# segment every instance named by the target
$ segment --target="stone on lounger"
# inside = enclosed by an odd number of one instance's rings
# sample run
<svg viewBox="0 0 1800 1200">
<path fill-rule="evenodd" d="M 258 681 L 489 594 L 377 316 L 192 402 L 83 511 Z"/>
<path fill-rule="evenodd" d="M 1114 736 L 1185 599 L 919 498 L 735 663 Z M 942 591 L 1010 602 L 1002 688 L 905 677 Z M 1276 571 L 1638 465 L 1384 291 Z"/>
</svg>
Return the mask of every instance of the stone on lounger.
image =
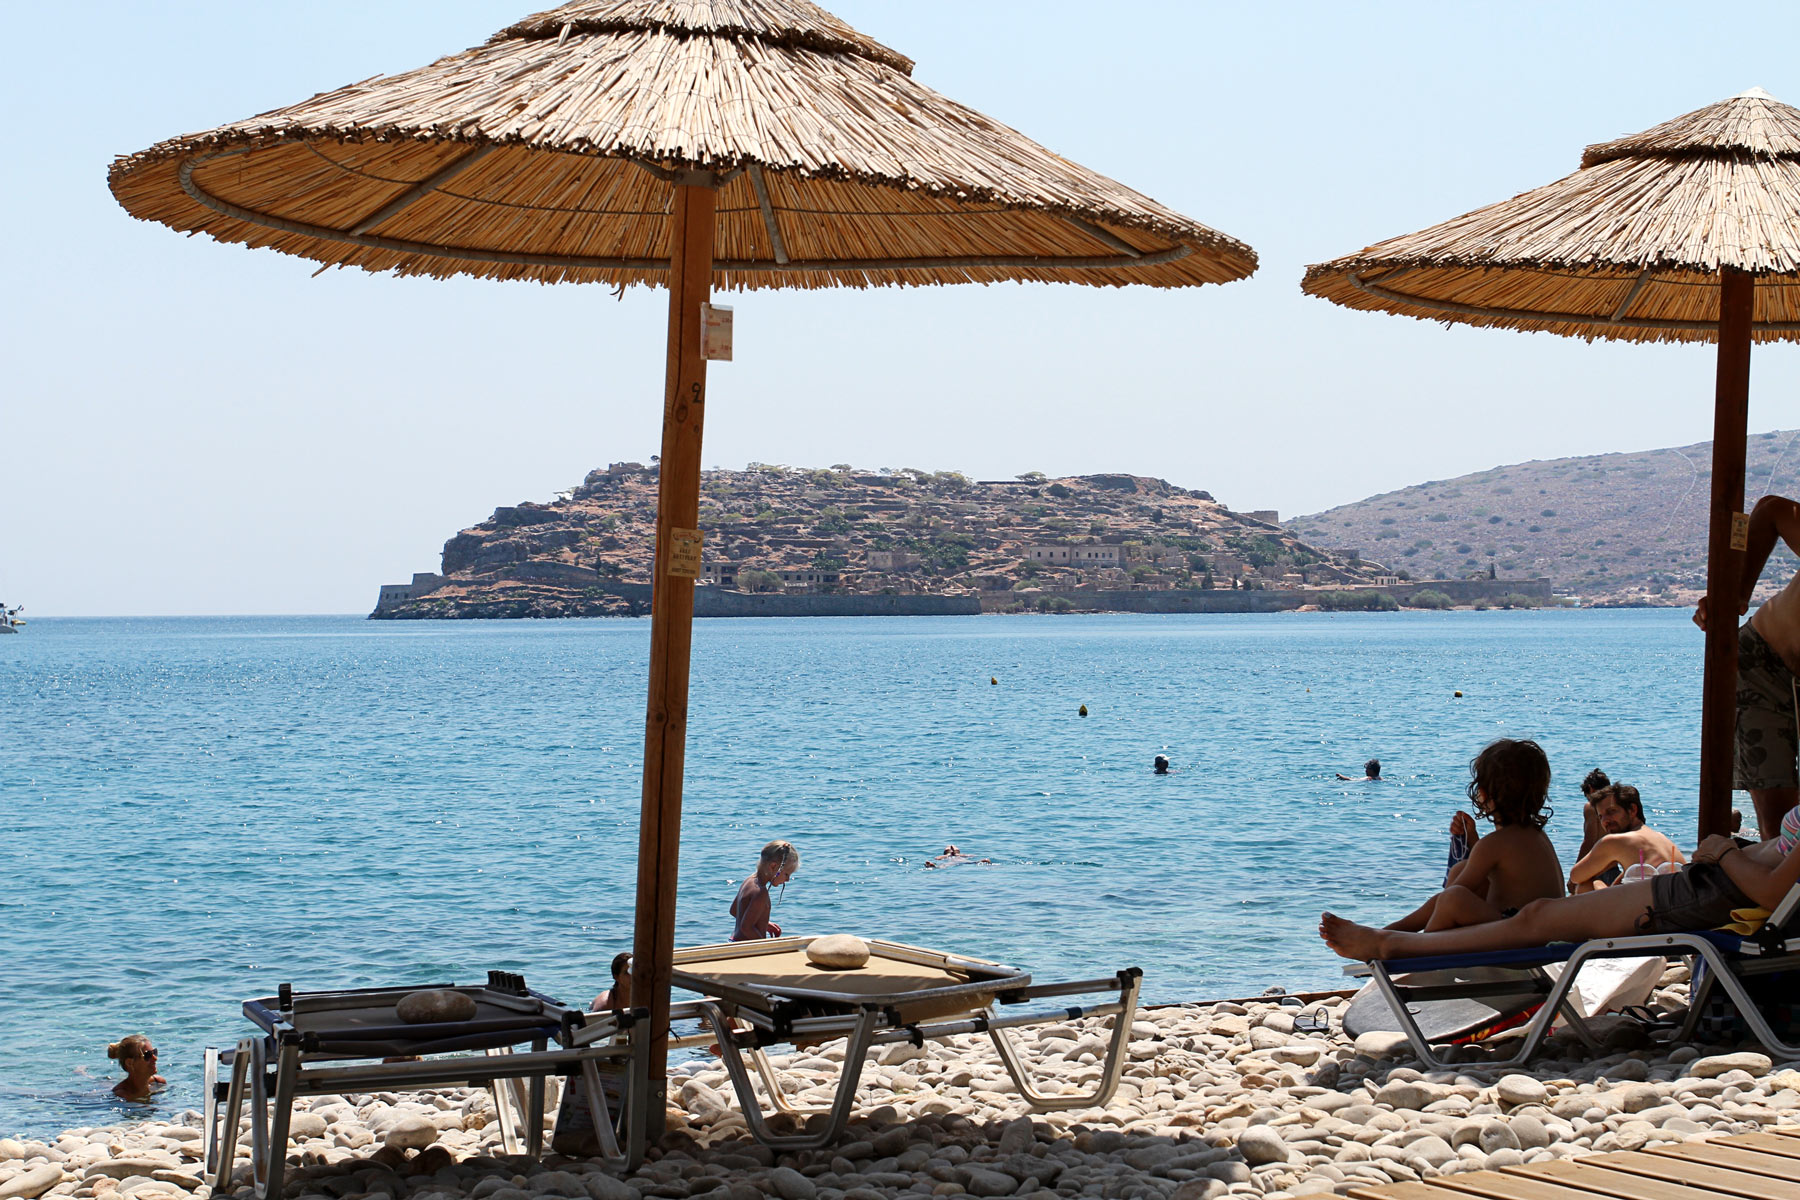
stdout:
<svg viewBox="0 0 1800 1200">
<path fill-rule="evenodd" d="M 464 993 L 446 989 L 414 991 L 401 999 L 395 1006 L 396 1016 L 405 1024 L 421 1024 L 472 1020 L 478 1011 L 475 1000 Z"/>
<path fill-rule="evenodd" d="M 809 962 L 816 966 L 831 969 L 851 969 L 863 967 L 870 959 L 870 951 L 866 942 L 852 935 L 832 935 L 813 939 L 807 946 L 806 951 Z"/>
</svg>

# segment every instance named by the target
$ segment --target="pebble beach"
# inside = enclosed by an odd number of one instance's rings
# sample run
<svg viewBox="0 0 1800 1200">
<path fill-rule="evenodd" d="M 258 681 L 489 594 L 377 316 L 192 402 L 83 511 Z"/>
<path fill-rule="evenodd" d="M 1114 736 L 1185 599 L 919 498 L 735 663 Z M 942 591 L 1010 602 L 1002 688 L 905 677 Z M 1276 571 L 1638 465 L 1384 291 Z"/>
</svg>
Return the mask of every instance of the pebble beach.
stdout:
<svg viewBox="0 0 1800 1200">
<path fill-rule="evenodd" d="M 624 1176 L 595 1162 L 551 1154 L 537 1162 L 501 1153 L 496 1115 L 486 1089 L 316 1097 L 296 1103 L 285 1195 L 331 1200 L 637 1200 L 641 1197 L 808 1200 L 869 1200 L 948 1195 L 1202 1200 L 1235 1194 L 1275 1200 L 1800 1124 L 1800 1062 L 1777 1062 L 1755 1045 L 1651 1048 L 1630 1021 L 1596 1018 L 1609 1050 L 1598 1056 L 1559 1032 L 1528 1070 L 1502 1072 L 1482 1065 L 1507 1049 L 1508 1034 L 1467 1050 L 1456 1071 L 1424 1072 L 1399 1035 L 1367 1034 L 1353 1042 L 1336 1032 L 1346 995 L 1172 1005 L 1139 1011 L 1119 1092 L 1104 1108 L 1037 1114 L 1018 1096 L 985 1037 L 885 1046 L 864 1071 L 857 1115 L 841 1143 L 819 1151 L 776 1153 L 752 1141 L 718 1060 L 684 1062 L 671 1070 L 668 1131 L 640 1170 Z M 177 1120 L 68 1131 L 51 1143 L 0 1138 L 0 1199 L 183 1200 L 215 1194 L 202 1180 L 200 1116 L 190 1111 Z M 1099 1078 L 1105 1023 L 1081 1021 L 1035 1027 L 1019 1038 L 1053 1088 L 1075 1095 Z M 842 1041 L 772 1058 L 797 1106 L 824 1105 L 843 1061 Z M 1655 999 L 1666 1005 L 1685 1001 L 1686 969 L 1677 965 L 1664 974 Z M 1295 1032 L 1300 1013 L 1332 1014 L 1332 1034 Z M 247 1198 L 247 1148 L 240 1142 L 238 1177 L 218 1194 Z"/>
</svg>

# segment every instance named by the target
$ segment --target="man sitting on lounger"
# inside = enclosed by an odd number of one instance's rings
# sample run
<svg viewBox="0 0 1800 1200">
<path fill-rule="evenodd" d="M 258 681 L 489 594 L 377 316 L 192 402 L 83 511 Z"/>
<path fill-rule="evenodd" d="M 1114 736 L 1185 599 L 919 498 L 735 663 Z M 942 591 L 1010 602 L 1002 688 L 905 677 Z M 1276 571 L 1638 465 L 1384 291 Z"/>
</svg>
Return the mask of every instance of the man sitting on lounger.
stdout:
<svg viewBox="0 0 1800 1200">
<path fill-rule="evenodd" d="M 1614 784 L 1595 794 L 1592 801 L 1605 833 L 1571 870 L 1569 882 L 1571 892 L 1584 892 L 1616 883 L 1629 868 L 1650 867 L 1650 872 L 1637 872 L 1646 875 L 1663 866 L 1684 864 L 1686 859 L 1671 840 L 1646 824 L 1638 790 L 1631 785 Z"/>
<path fill-rule="evenodd" d="M 1677 872 L 1566 897 L 1534 901 L 1507 919 L 1453 929 L 1414 931 L 1368 928 L 1327 912 L 1321 915 L 1320 936 L 1341 957 L 1362 961 L 1483 953 L 1533 947 L 1559 941 L 1581 942 L 1595 939 L 1716 929 L 1732 921 L 1734 911 L 1745 909 L 1773 910 L 1800 879 L 1800 836 L 1772 838 L 1747 848 L 1726 835 L 1710 835 L 1695 851 L 1690 863 Z"/>
<path fill-rule="evenodd" d="M 1584 798 L 1583 811 L 1583 837 L 1577 858 L 1585 857 L 1607 832 L 1601 823 L 1594 804 L 1594 798 L 1598 793 L 1611 785 L 1610 779 L 1601 768 L 1593 768 L 1582 780 L 1580 788 Z"/>
<path fill-rule="evenodd" d="M 1545 807 L 1551 776 L 1548 760 L 1536 742 L 1501 738 L 1488 746 L 1473 760 L 1467 793 L 1480 817 L 1495 822 L 1495 831 L 1482 838 L 1468 814 L 1459 812 L 1452 826 L 1453 837 L 1467 845 L 1467 856 L 1451 866 L 1443 889 L 1415 911 L 1388 927 L 1399 930 L 1434 930 L 1497 920 L 1535 899 L 1563 895 L 1563 873 L 1554 847 L 1543 831 L 1551 813 Z"/>
</svg>

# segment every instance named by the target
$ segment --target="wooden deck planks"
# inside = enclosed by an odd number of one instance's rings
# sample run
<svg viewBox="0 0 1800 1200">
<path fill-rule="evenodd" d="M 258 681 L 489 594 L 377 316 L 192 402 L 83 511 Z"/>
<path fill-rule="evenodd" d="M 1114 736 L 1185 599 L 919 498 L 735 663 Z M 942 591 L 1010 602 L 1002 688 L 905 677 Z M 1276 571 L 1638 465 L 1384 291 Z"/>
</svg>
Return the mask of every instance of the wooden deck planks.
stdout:
<svg viewBox="0 0 1800 1200">
<path fill-rule="evenodd" d="M 1585 1200 L 1592 1200 L 1596 1197 L 1613 1197 L 1619 1200 L 1739 1200 L 1735 1195 L 1668 1180 L 1647 1178 L 1616 1171 L 1598 1170 L 1588 1164 L 1593 1160 L 1552 1160 L 1533 1164 L 1504 1168 L 1502 1174 L 1515 1177 L 1551 1180 L 1579 1189 Z"/>
<path fill-rule="evenodd" d="M 1439 1177 L 1429 1181 L 1353 1188 L 1347 1194 L 1355 1200 L 1601 1200 L 1602 1196 L 1623 1200 L 1800 1200 L 1800 1126 L 1702 1142 L 1690 1142 L 1643 1151 L 1549 1161 L 1492 1172 L 1468 1172 Z"/>
<path fill-rule="evenodd" d="M 1345 1194 L 1353 1200 L 1463 1200 L 1463 1195 L 1428 1183 L 1416 1182 L 1405 1182 L 1387 1185 L 1352 1188 Z"/>
<path fill-rule="evenodd" d="M 1730 1147 L 1742 1147 L 1783 1158 L 1800 1158 L 1800 1129 L 1787 1131 L 1784 1137 L 1781 1131 L 1763 1133 L 1753 1133 L 1734 1136 L 1719 1143 Z"/>
<path fill-rule="evenodd" d="M 1435 1178 L 1433 1182 L 1457 1194 L 1461 1200 L 1598 1200 L 1594 1192 L 1583 1188 L 1573 1181 L 1566 1182 L 1553 1179 L 1484 1171 L 1454 1174 Z M 1662 1200 L 1715 1200 L 1715 1198 L 1689 1189 L 1683 1189 Z M 1643 1197 L 1641 1190 L 1633 1200 Z"/>
<path fill-rule="evenodd" d="M 1596 1169 L 1623 1172 L 1639 1177 L 1676 1181 L 1753 1200 L 1800 1200 L 1800 1179 L 1793 1182 L 1713 1164 L 1644 1152 L 1629 1152 L 1577 1160 Z"/>
<path fill-rule="evenodd" d="M 1800 1164 L 1791 1158 L 1761 1152 L 1728 1142 L 1695 1142 L 1656 1147 L 1648 1152 L 1655 1155 L 1679 1160 L 1685 1163 L 1699 1163 L 1795 1183 L 1796 1192 L 1800 1194 Z"/>
</svg>

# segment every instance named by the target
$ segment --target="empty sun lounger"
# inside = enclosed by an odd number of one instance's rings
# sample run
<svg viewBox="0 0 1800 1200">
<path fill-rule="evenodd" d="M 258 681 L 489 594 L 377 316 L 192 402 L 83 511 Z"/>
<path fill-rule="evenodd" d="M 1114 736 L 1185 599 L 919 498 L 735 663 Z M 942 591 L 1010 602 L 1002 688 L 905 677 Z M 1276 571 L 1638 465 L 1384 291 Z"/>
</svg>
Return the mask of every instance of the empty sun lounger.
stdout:
<svg viewBox="0 0 1800 1200">
<path fill-rule="evenodd" d="M 1583 962 L 1598 959 L 1654 955 L 1687 957 L 1697 965 L 1687 1022 L 1676 1038 L 1690 1038 L 1704 1002 L 1715 988 L 1724 991 L 1754 1034 L 1771 1052 L 1787 1058 L 1800 1057 L 1800 1047 L 1785 1042 L 1777 1035 L 1742 982 L 1746 977 L 1800 969 L 1800 885 L 1795 885 L 1756 935 L 1747 936 L 1711 930 L 1614 938 L 1478 954 L 1373 961 L 1347 971 L 1369 974 L 1391 1007 L 1418 1058 L 1433 1069 L 1451 1069 L 1457 1064 L 1435 1053 L 1418 1020 L 1417 1006 L 1431 1001 L 1534 991 L 1542 995 L 1541 1005 L 1528 1024 L 1517 1052 L 1503 1061 L 1483 1063 L 1486 1067 L 1503 1068 L 1525 1064 L 1538 1052 L 1559 1012 L 1576 1035 L 1593 1048 L 1598 1045 L 1570 996 Z M 1405 977 L 1429 972 L 1464 971 L 1476 968 L 1503 968 L 1511 978 L 1411 985 Z M 1546 966 L 1564 963 L 1559 977 L 1553 979 Z"/>
<path fill-rule="evenodd" d="M 205 1163 L 207 1180 L 218 1192 L 230 1191 L 241 1118 L 249 1111 L 252 1176 L 257 1196 L 281 1197 L 292 1106 L 296 1096 L 432 1088 L 448 1085 L 488 1085 L 494 1092 L 506 1151 L 541 1154 L 546 1078 L 579 1072 L 605 1156 L 623 1165 L 595 1064 L 628 1057 L 630 1050 L 615 1040 L 620 1029 L 648 1015 L 645 1009 L 629 1013 L 584 1013 L 527 988 L 520 976 L 491 971 L 487 986 L 451 988 L 475 1000 L 476 1014 L 467 1020 L 408 1025 L 399 1019 L 394 1006 L 419 987 L 296 992 L 284 984 L 277 996 L 245 1001 L 243 1014 L 263 1031 L 222 1052 L 210 1046 L 205 1053 Z M 521 1109 L 527 1131 L 520 1141 L 513 1109 Z M 590 1035 L 578 1046 L 573 1037 L 583 1030 Z M 502 1088 L 519 1093 L 509 1099 Z"/>
<path fill-rule="evenodd" d="M 1131 967 L 1105 979 L 1035 985 L 1027 973 L 999 963 L 872 939 L 868 964 L 849 970 L 815 967 L 804 953 L 811 937 L 789 937 L 676 950 L 672 976 L 674 985 L 705 998 L 672 1008 L 671 1020 L 698 1019 L 705 1028 L 700 1034 L 671 1039 L 671 1046 L 716 1044 L 753 1135 L 763 1144 L 780 1149 L 819 1148 L 839 1138 L 849 1117 L 866 1057 L 876 1046 L 986 1032 L 1019 1091 L 1038 1110 L 1063 1110 L 1103 1105 L 1116 1090 L 1124 1064 L 1141 983 L 1141 971 Z M 1008 1033 L 1010 1029 L 1056 1021 L 1112 1016 L 1114 1024 L 1097 1084 L 1079 1096 L 1040 1092 Z M 763 1047 L 774 1044 L 816 1043 L 841 1037 L 849 1040 L 834 1101 L 827 1110 L 800 1110 L 789 1103 Z M 811 1133 L 777 1133 L 770 1125 L 759 1100 L 753 1067 L 772 1108 L 798 1120 L 822 1111 L 830 1118 Z M 999 1016 L 996 1009 L 1051 997 L 1096 994 L 1115 991 L 1117 998 L 1094 1006 L 1068 1006 Z M 642 1128 L 636 1099 L 649 1089 L 633 1087 L 632 1129 Z M 577 1042 L 599 1035 L 583 1032 Z"/>
</svg>

